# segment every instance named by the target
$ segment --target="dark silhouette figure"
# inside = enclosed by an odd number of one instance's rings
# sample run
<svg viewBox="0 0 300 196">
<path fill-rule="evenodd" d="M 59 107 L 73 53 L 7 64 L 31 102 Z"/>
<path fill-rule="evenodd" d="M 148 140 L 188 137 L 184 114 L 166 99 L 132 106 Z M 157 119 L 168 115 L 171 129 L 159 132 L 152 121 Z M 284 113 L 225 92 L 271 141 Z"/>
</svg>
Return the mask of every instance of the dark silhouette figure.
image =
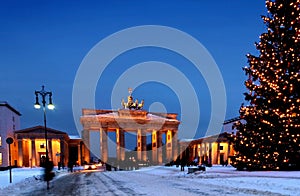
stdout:
<svg viewBox="0 0 300 196">
<path fill-rule="evenodd" d="M 44 175 L 44 179 L 47 183 L 47 191 L 50 187 L 49 186 L 49 181 L 51 181 L 55 175 L 56 174 L 52 171 L 54 167 L 54 166 L 53 162 L 48 160 L 48 161 L 45 162 L 45 165 L 44 170 L 45 168 Z"/>
<path fill-rule="evenodd" d="M 73 163 L 72 162 L 68 162 L 68 167 L 70 172 L 73 172 Z"/>
<path fill-rule="evenodd" d="M 225 161 L 222 159 L 221 158 L 220 162 L 223 167 L 225 165 Z"/>
<path fill-rule="evenodd" d="M 181 167 L 181 171 L 184 171 L 184 168 L 186 164 L 186 160 L 183 158 L 182 158 L 180 163 Z"/>
</svg>

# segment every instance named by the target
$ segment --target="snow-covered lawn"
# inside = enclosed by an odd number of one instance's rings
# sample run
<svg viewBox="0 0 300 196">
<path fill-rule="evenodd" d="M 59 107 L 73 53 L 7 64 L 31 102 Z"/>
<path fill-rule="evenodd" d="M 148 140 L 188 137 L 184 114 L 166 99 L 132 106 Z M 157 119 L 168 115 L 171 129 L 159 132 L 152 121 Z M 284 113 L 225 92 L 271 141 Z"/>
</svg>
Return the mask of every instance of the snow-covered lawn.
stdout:
<svg viewBox="0 0 300 196">
<path fill-rule="evenodd" d="M 12 171 L 12 183 L 10 183 L 9 176 L 9 170 L 3 171 L 0 172 L 0 188 L 2 188 L 6 187 L 10 185 L 13 185 L 22 181 L 27 178 L 31 177 L 32 178 L 34 176 L 38 178 L 43 172 L 43 168 L 13 168 Z"/>
<path fill-rule="evenodd" d="M 208 185 L 216 185 L 229 188 L 240 189 L 248 189 L 255 190 L 263 192 L 271 192 L 275 194 L 290 195 L 300 195 L 300 171 L 257 171 L 253 172 L 243 171 L 238 171 L 232 167 L 212 166 L 214 167 L 206 167 L 206 172 L 196 172 L 192 174 L 187 174 L 187 168 L 185 168 L 185 172 L 177 172 L 181 168 L 171 167 L 163 167 L 159 169 L 144 168 L 140 171 L 135 171 L 138 172 L 148 173 L 150 174 L 167 177 L 183 179 L 191 182 L 191 186 L 195 183 L 199 183 Z"/>
<path fill-rule="evenodd" d="M 180 172 L 180 167 L 172 167 L 155 166 L 133 171 L 115 171 L 102 173 L 95 173 L 94 178 L 96 181 L 97 176 L 111 181 L 118 182 L 123 186 L 137 193 L 149 195 L 163 195 L 167 194 L 178 193 L 194 195 L 200 194 L 213 195 L 219 192 L 220 195 L 229 195 L 233 193 L 240 195 L 300 195 L 300 171 L 280 171 L 258 172 L 237 171 L 232 167 L 213 166 L 212 168 L 207 167 L 205 172 L 198 171 L 191 174 L 187 174 L 187 167 L 184 172 Z M 44 173 L 42 168 L 19 168 L 13 170 L 13 187 L 9 182 L 9 171 L 4 171 L 0 172 L 0 196 L 1 194 L 1 187 L 3 192 L 7 187 L 11 193 L 18 193 L 25 187 L 30 185 L 30 191 L 39 188 L 44 182 L 35 179 Z M 56 176 L 54 181 L 63 176 L 68 175 L 67 170 L 56 170 Z M 97 192 L 97 188 L 99 189 L 100 185 L 90 184 L 85 187 L 86 190 Z M 117 187 L 109 187 L 109 190 L 117 189 Z M 88 180 L 83 177 L 83 181 Z M 82 194 L 85 195 L 83 190 Z"/>
<path fill-rule="evenodd" d="M 9 170 L 4 171 L 0 171 L 0 190 L 6 187 L 14 185 L 15 186 L 21 183 L 28 183 L 37 181 L 42 179 L 42 176 L 44 172 L 44 168 L 38 167 L 34 168 L 13 168 L 12 171 L 12 183 L 10 183 L 9 172 Z M 56 168 L 54 168 L 54 170 L 56 174 L 56 176 L 59 176 L 67 173 L 67 170 L 59 170 Z"/>
</svg>

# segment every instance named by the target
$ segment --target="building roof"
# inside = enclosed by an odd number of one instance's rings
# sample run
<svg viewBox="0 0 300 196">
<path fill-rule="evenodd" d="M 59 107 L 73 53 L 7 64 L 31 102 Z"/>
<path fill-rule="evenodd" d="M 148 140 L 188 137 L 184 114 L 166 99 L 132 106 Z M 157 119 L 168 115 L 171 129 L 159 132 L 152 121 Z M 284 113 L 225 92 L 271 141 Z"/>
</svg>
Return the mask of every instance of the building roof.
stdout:
<svg viewBox="0 0 300 196">
<path fill-rule="evenodd" d="M 28 128 L 15 131 L 13 132 L 16 133 L 28 133 L 36 131 L 44 131 L 44 126 L 38 125 L 39 126 L 30 127 Z M 48 133 L 61 134 L 66 134 L 68 133 L 64 132 L 50 128 L 47 127 L 47 131 Z"/>
<path fill-rule="evenodd" d="M 156 115 L 158 114 L 147 113 L 145 117 L 141 119 L 143 119 L 153 121 L 155 120 L 160 121 L 158 120 L 165 121 L 174 121 L 174 122 L 178 121 L 177 119 L 169 118 L 162 116 Z M 114 118 L 112 119 L 119 118 L 126 119 L 126 117 L 120 117 L 118 113 L 119 112 L 112 112 L 110 113 L 105 114 L 91 115 L 86 115 L 86 117 L 92 117 L 109 118 Z M 135 116 L 130 116 L 130 119 L 133 119 L 134 117 Z M 140 118 L 139 116 L 135 118 Z"/>
<path fill-rule="evenodd" d="M 112 118 L 124 118 L 124 119 L 128 118 L 132 119 L 133 118 L 141 119 L 154 120 L 159 120 L 176 121 L 180 122 L 177 119 L 177 114 L 173 113 L 160 113 L 150 112 L 143 110 L 131 110 L 127 109 L 113 110 L 101 110 L 87 109 L 83 109 L 82 116 L 83 117 L 93 117 Z"/>
<path fill-rule="evenodd" d="M 226 132 L 224 132 L 219 134 L 208 136 L 203 137 L 196 139 L 190 139 L 190 140 L 188 139 L 180 140 L 181 143 L 188 143 L 192 144 L 196 143 L 209 142 L 216 141 L 220 142 L 225 141 L 231 138 L 232 136 L 232 135 Z"/>
<path fill-rule="evenodd" d="M 227 124 L 238 121 L 238 120 L 242 120 L 241 119 L 240 117 L 234 117 L 236 118 L 232 118 L 224 121 L 223 125 L 224 123 L 224 125 Z"/>
<path fill-rule="evenodd" d="M 80 121 L 85 129 L 93 130 L 97 130 L 101 127 L 109 128 L 113 129 L 117 128 L 121 128 L 127 131 L 140 129 L 147 130 L 153 130 L 153 129 L 157 130 L 168 129 L 172 130 L 176 129 L 177 130 L 180 123 L 177 119 L 177 114 L 171 113 L 154 113 L 143 110 L 131 110 L 127 109 L 113 110 L 102 110 L 86 109 L 82 109 L 82 115 Z"/>
<path fill-rule="evenodd" d="M 12 111 L 18 115 L 21 116 L 21 113 L 14 108 L 10 105 L 9 106 L 8 102 L 4 101 L 0 101 L 0 106 L 5 106 Z"/>
<path fill-rule="evenodd" d="M 78 135 L 69 135 L 70 139 L 75 140 L 79 140 L 77 139 L 81 140 L 82 138 Z"/>
</svg>

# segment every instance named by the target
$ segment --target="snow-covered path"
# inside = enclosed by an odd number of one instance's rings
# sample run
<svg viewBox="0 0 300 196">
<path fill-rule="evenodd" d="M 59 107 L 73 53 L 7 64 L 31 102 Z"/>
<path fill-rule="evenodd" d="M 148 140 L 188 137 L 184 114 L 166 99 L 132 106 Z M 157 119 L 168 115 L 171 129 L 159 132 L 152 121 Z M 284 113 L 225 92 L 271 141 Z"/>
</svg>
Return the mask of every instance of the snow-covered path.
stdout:
<svg viewBox="0 0 300 196">
<path fill-rule="evenodd" d="M 180 172 L 180 168 L 172 167 L 154 167 L 144 168 L 135 171 L 91 172 L 62 173 L 51 182 L 51 188 L 47 191 L 45 182 L 36 180 L 29 183 L 25 181 L 1 190 L 0 195 L 92 195 L 182 195 L 300 195 L 300 172 L 240 172 L 231 167 L 218 167 L 208 168 L 206 172 L 200 172 L 193 174 L 187 174 L 187 172 Z"/>
</svg>

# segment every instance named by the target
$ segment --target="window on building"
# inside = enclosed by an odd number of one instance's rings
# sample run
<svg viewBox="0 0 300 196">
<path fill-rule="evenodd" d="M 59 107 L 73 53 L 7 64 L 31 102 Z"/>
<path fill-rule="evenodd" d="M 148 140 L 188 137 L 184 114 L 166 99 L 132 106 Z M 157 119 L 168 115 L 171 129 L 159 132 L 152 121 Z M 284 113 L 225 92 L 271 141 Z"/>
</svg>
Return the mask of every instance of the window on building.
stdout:
<svg viewBox="0 0 300 196">
<path fill-rule="evenodd" d="M 2 153 L 0 151 L 0 165 L 2 165 Z"/>
<path fill-rule="evenodd" d="M 223 146 L 220 145 L 219 148 L 219 150 L 223 150 Z"/>
<path fill-rule="evenodd" d="M 0 134 L 0 148 L 2 145 L 2 136 Z"/>
</svg>

